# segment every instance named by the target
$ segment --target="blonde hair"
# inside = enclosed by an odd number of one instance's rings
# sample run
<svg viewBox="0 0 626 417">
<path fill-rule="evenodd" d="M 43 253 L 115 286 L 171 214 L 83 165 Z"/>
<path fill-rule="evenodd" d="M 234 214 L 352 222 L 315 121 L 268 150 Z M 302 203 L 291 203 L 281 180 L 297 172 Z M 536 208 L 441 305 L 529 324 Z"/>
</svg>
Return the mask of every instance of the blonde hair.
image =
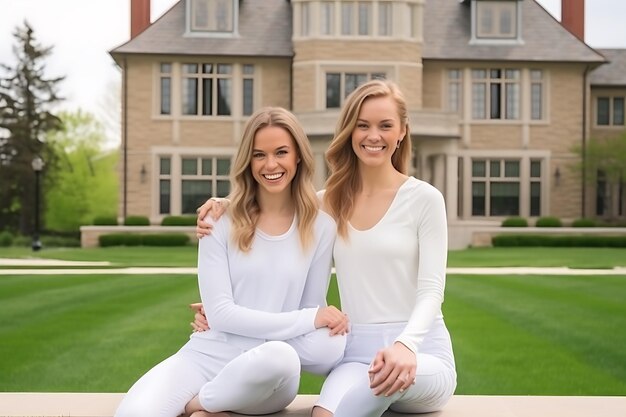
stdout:
<svg viewBox="0 0 626 417">
<path fill-rule="evenodd" d="M 282 128 L 290 134 L 296 146 L 297 155 L 300 160 L 298 164 L 295 176 L 291 183 L 291 194 L 295 204 L 295 212 L 302 248 L 306 249 L 313 239 L 313 225 L 318 209 L 318 202 L 313 184 L 314 159 L 308 138 L 300 124 L 294 115 L 286 109 L 278 107 L 265 107 L 255 112 L 247 121 L 231 172 L 231 182 L 233 189 L 230 195 L 231 203 L 229 207 L 232 224 L 232 239 L 242 251 L 246 252 L 251 249 L 260 212 L 260 208 L 256 196 L 258 185 L 253 176 L 250 168 L 255 135 L 260 129 L 270 126 L 274 126 Z"/>
<path fill-rule="evenodd" d="M 324 205 L 337 222 L 339 236 L 347 238 L 347 225 L 353 211 L 355 194 L 362 188 L 357 157 L 352 148 L 352 133 L 355 127 L 363 103 L 370 98 L 391 97 L 396 104 L 399 119 L 406 129 L 406 133 L 401 141 L 397 150 L 393 153 L 391 161 L 395 169 L 400 173 L 407 174 L 411 155 L 411 145 L 407 106 L 403 95 L 396 84 L 390 81 L 377 79 L 365 83 L 355 89 L 347 98 L 340 114 L 333 138 L 326 153 L 326 157 L 330 170 L 330 174 L 325 186 Z"/>
</svg>

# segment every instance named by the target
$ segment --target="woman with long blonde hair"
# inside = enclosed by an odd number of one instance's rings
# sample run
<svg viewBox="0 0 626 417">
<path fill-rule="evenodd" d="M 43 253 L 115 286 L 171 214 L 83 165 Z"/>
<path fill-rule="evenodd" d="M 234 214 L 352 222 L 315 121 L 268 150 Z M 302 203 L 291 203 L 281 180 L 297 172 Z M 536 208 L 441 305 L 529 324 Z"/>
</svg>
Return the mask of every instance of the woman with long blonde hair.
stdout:
<svg viewBox="0 0 626 417">
<path fill-rule="evenodd" d="M 229 411 L 247 414 L 265 414 L 279 411 L 288 405 L 297 394 L 301 369 L 326 374 L 344 353 L 347 318 L 336 307 L 326 305 L 325 297 L 329 282 L 332 252 L 336 229 L 333 219 L 319 210 L 312 183 L 313 157 L 307 137 L 295 117 L 285 109 L 270 106 L 254 113 L 246 124 L 232 170 L 233 200 L 226 215 L 212 223 L 214 233 L 198 243 L 198 278 L 200 293 L 212 329 L 193 334 L 188 342 L 175 354 L 153 368 L 133 385 L 117 410 L 115 417 L 175 417 L 185 413 L 194 416 L 224 416 Z"/>
</svg>

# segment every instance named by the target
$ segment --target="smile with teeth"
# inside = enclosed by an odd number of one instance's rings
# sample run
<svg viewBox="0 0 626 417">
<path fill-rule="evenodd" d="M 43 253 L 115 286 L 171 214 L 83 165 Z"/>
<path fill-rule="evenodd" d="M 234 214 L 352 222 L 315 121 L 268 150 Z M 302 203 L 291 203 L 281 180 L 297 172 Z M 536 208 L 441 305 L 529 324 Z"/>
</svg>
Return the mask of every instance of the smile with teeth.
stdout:
<svg viewBox="0 0 626 417">
<path fill-rule="evenodd" d="M 263 174 L 263 177 L 269 180 L 275 180 L 280 178 L 285 174 L 283 173 L 278 173 L 274 174 Z"/>
<path fill-rule="evenodd" d="M 381 145 L 377 146 L 373 146 L 363 145 L 364 149 L 370 152 L 375 152 L 380 151 L 384 149 L 384 146 Z"/>
</svg>

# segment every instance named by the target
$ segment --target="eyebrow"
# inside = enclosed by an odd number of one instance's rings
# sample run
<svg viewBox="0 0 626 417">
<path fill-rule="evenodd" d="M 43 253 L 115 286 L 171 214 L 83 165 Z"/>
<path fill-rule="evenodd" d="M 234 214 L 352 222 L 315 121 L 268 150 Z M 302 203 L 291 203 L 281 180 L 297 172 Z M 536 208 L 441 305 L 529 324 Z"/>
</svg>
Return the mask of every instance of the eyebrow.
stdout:
<svg viewBox="0 0 626 417">
<path fill-rule="evenodd" d="M 287 145 L 284 145 L 279 147 L 275 149 L 273 150 L 275 151 L 282 150 L 284 149 L 288 150 L 291 148 Z M 253 148 L 252 151 L 253 152 L 265 152 L 265 151 L 258 149 Z"/>
<path fill-rule="evenodd" d="M 394 119 L 392 118 L 388 119 L 386 119 L 379 121 L 379 123 L 386 122 L 394 122 Z M 357 122 L 365 122 L 369 123 L 371 121 L 364 119 L 357 118 Z"/>
</svg>

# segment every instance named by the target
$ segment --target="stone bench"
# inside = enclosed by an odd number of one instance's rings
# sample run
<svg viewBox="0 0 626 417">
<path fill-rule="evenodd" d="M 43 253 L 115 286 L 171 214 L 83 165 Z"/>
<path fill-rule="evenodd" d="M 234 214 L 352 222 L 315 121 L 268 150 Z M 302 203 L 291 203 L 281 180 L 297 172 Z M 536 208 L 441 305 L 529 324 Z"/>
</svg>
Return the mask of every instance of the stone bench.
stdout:
<svg viewBox="0 0 626 417">
<path fill-rule="evenodd" d="M 626 396 L 618 397 L 545 396 L 507 396 L 455 395 L 442 411 L 424 415 L 431 417 L 605 417 L 626 417 Z M 112 417 L 124 394 L 116 393 L 0 393 L 0 417 Z M 316 398 L 316 395 L 301 395 L 285 410 L 271 416 L 280 416 L 305 417 L 310 415 L 311 408 Z M 385 417 L 410 415 L 387 412 Z"/>
</svg>

